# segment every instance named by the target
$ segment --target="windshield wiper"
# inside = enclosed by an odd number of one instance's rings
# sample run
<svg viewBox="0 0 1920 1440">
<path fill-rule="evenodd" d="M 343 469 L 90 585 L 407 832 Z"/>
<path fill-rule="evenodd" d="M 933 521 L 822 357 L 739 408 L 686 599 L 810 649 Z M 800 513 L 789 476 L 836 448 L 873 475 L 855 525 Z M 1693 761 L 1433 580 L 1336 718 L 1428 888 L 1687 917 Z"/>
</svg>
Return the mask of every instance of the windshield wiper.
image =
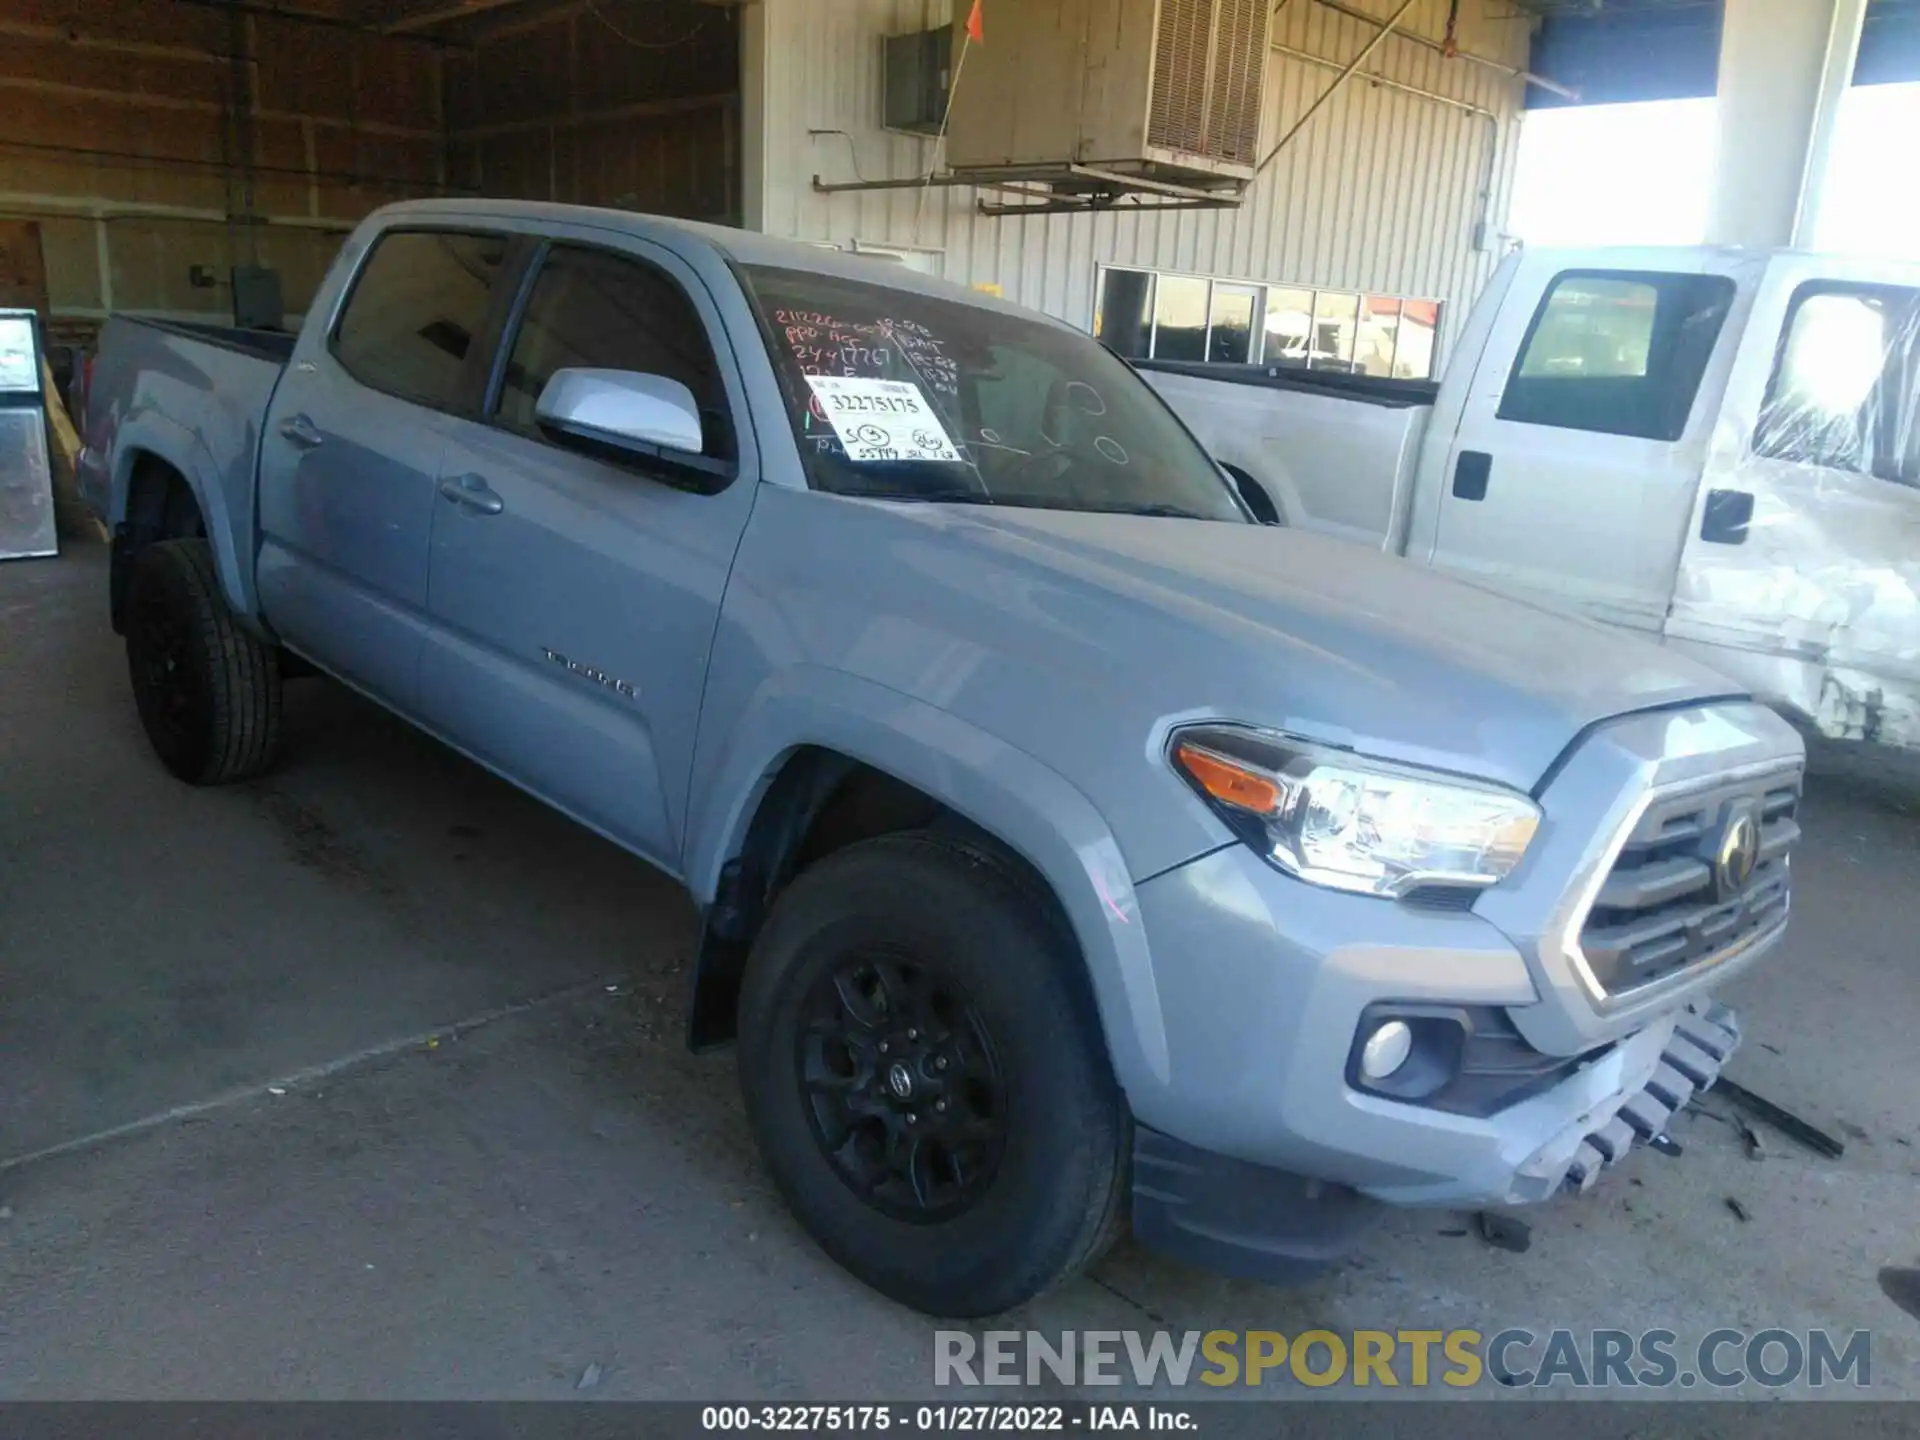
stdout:
<svg viewBox="0 0 1920 1440">
<path fill-rule="evenodd" d="M 999 503 L 990 495 L 974 489 L 953 488 L 940 490 L 845 490 L 838 492 L 849 497 L 927 503 L 955 503 L 989 505 Z"/>
<path fill-rule="evenodd" d="M 1163 503 L 1154 503 L 1135 506 L 1098 507 L 1101 513 L 1110 513 L 1130 515 L 1205 520 L 1213 518 L 1195 511 L 1175 505 Z"/>
</svg>

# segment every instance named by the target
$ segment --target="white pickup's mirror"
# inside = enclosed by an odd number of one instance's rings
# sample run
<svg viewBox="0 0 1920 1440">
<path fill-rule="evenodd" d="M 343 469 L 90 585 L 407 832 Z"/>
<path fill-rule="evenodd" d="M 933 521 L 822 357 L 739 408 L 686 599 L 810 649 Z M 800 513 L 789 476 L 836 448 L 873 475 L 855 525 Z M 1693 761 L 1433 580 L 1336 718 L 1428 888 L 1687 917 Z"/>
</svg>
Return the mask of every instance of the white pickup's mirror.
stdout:
<svg viewBox="0 0 1920 1440">
<path fill-rule="evenodd" d="M 694 394 L 682 383 L 664 376 L 632 371 L 584 368 L 561 368 L 553 373 L 536 401 L 535 414 L 539 423 L 580 439 L 629 448 L 653 447 L 699 455 L 704 443 L 702 421 Z"/>
</svg>

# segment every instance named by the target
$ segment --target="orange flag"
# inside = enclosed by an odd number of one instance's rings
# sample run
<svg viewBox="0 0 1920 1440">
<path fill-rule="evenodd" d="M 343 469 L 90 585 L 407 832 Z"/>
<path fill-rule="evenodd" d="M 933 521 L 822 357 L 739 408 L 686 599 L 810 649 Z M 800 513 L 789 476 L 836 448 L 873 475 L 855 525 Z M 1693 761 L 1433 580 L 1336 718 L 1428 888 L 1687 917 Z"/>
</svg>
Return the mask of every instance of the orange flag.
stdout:
<svg viewBox="0 0 1920 1440">
<path fill-rule="evenodd" d="M 966 32 L 972 43 L 984 43 L 982 13 L 982 0 L 973 0 L 965 26 Z"/>
</svg>

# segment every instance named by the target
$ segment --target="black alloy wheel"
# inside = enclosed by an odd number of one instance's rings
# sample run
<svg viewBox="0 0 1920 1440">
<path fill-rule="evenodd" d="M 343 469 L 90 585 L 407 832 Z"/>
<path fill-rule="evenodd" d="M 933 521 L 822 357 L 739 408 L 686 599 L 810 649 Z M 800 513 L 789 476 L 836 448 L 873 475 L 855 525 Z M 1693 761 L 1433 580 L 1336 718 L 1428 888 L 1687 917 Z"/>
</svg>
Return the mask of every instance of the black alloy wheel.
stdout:
<svg viewBox="0 0 1920 1440">
<path fill-rule="evenodd" d="M 851 956 L 819 980 L 806 999 L 796 1058 L 814 1137 L 839 1177 L 866 1202 L 896 1219 L 926 1224 L 950 1218 L 980 1199 L 998 1172 L 1007 1133 L 1007 1089 L 984 1021 L 957 983 L 904 953 L 875 951 Z"/>
<path fill-rule="evenodd" d="M 801 1223 L 830 1256 L 879 1292 L 931 1315 L 970 1317 L 1003 1313 L 1085 1266 L 1124 1228 L 1131 1123 L 1109 1063 L 1085 965 L 1070 930 L 1036 876 L 987 840 L 929 830 L 888 834 L 857 842 L 808 865 L 780 894 L 753 944 L 739 998 L 739 1061 L 748 1120 L 769 1172 Z"/>
</svg>

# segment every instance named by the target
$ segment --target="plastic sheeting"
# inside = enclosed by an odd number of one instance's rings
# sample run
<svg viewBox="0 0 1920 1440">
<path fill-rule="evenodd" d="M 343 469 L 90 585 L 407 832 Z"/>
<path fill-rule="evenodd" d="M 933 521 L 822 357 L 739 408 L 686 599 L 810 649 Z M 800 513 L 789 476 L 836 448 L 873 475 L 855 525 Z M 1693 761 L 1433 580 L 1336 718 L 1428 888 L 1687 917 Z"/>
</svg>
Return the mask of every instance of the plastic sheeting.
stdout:
<svg viewBox="0 0 1920 1440">
<path fill-rule="evenodd" d="M 1702 656 L 1832 738 L 1920 747 L 1920 288 L 1818 280 L 1798 285 L 1787 303 L 1771 370 L 1757 405 L 1728 403 L 1711 447 L 1694 528 L 1682 558 L 1668 632 L 1670 640 L 1714 647 Z"/>
<path fill-rule="evenodd" d="M 1755 454 L 1910 485 L 1920 484 L 1920 450 L 1916 449 L 1915 415 L 1920 412 L 1920 291 L 1836 285 L 1805 290 L 1790 308 L 1781 353 L 1754 436 Z"/>
</svg>

